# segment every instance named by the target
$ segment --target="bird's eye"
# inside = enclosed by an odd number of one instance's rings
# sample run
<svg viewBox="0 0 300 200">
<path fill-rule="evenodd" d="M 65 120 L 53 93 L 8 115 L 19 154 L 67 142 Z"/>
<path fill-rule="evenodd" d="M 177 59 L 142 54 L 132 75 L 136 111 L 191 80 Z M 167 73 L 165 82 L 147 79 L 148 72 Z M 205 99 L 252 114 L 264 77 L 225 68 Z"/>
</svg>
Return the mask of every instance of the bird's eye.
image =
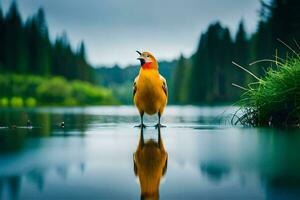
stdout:
<svg viewBox="0 0 300 200">
<path fill-rule="evenodd" d="M 149 57 L 149 55 L 146 56 Z"/>
</svg>

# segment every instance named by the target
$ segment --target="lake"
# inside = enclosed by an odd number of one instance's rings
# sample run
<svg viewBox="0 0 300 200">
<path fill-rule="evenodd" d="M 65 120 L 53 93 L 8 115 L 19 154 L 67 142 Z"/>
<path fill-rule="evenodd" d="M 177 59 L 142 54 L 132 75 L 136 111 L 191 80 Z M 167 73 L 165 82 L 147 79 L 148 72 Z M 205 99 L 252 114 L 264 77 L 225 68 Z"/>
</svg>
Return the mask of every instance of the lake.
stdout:
<svg viewBox="0 0 300 200">
<path fill-rule="evenodd" d="M 139 199 L 143 198 L 162 199 L 300 199 L 300 133 L 298 129 L 247 128 L 239 126 L 232 126 L 230 120 L 236 108 L 216 106 L 217 107 L 169 106 L 162 118 L 162 123 L 168 127 L 159 129 L 148 127 L 142 131 L 133 126 L 139 124 L 139 117 L 136 108 L 129 106 L 105 107 L 66 108 L 0 109 L 0 199 Z M 145 121 L 146 125 L 155 125 L 157 117 L 146 117 Z M 32 123 L 33 128 L 26 128 L 28 118 Z M 60 127 L 61 122 L 66 123 L 64 128 Z"/>
</svg>

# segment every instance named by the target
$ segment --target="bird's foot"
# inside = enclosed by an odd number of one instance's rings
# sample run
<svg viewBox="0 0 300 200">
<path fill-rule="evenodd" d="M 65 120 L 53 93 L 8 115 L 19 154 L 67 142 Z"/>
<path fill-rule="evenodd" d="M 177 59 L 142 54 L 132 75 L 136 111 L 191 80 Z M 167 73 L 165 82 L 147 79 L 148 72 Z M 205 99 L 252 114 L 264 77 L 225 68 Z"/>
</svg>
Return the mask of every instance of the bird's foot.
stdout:
<svg viewBox="0 0 300 200">
<path fill-rule="evenodd" d="M 146 125 L 142 123 L 133 127 L 142 128 L 146 128 Z"/>
<path fill-rule="evenodd" d="M 166 127 L 166 126 L 159 123 L 154 126 L 157 130 L 157 128 L 162 128 Z"/>
</svg>

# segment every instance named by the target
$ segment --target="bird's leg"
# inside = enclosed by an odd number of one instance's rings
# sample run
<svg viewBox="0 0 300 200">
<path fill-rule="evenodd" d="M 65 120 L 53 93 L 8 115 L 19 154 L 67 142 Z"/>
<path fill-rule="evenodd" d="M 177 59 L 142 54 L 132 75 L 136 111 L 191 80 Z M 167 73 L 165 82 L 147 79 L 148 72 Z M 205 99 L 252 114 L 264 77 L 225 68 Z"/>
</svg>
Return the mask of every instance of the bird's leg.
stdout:
<svg viewBox="0 0 300 200">
<path fill-rule="evenodd" d="M 141 119 L 141 123 L 140 124 L 135 126 L 136 127 L 142 128 L 146 128 L 146 126 L 143 122 L 143 118 L 144 112 L 141 112 L 140 115 Z"/>
<path fill-rule="evenodd" d="M 160 122 L 161 116 L 160 112 L 158 112 L 158 124 L 155 125 L 155 128 L 166 127 L 166 126 L 161 124 Z"/>
<path fill-rule="evenodd" d="M 158 128 L 158 144 L 160 149 L 162 145 L 160 144 L 162 144 L 161 141 L 161 133 L 159 125 L 157 128 Z"/>
</svg>

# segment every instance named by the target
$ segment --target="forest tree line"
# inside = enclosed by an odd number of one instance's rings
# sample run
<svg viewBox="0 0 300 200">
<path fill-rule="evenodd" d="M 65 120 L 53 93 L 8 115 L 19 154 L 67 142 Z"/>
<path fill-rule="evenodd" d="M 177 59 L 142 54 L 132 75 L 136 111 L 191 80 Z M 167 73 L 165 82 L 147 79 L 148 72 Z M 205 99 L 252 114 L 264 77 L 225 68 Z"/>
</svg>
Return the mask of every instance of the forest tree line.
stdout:
<svg viewBox="0 0 300 200">
<path fill-rule="evenodd" d="M 54 42 L 50 41 L 48 29 L 43 9 L 39 9 L 37 13 L 29 18 L 24 22 L 19 12 L 16 2 L 14 1 L 5 15 L 0 6 L 0 72 L 3 73 L 32 74 L 44 76 L 50 76 L 55 75 L 62 76 L 70 80 L 79 80 L 91 82 L 94 82 L 94 70 L 88 63 L 86 59 L 86 55 L 84 43 L 82 41 L 77 50 L 73 50 L 65 33 L 56 38 Z"/>
<path fill-rule="evenodd" d="M 190 58 L 180 57 L 173 72 L 172 85 L 173 94 L 171 98 L 173 103 L 180 104 L 192 104 L 222 102 L 230 102 L 238 99 L 242 91 L 232 86 L 232 82 L 242 86 L 248 84 L 252 81 L 250 76 L 243 71 L 234 66 L 231 62 L 234 61 L 253 72 L 259 76 L 263 76 L 268 67 L 272 67 L 271 62 L 249 66 L 250 62 L 262 59 L 274 59 L 286 58 L 292 52 L 278 40 L 280 40 L 287 44 L 296 50 L 299 50 L 300 36 L 300 1 L 296 0 L 272 0 L 269 4 L 261 1 L 260 18 L 258 23 L 256 32 L 250 35 L 247 35 L 243 21 L 240 22 L 236 35 L 232 37 L 229 29 L 223 26 L 218 22 L 210 25 L 206 32 L 202 33 L 200 39 L 196 52 Z"/>
</svg>

